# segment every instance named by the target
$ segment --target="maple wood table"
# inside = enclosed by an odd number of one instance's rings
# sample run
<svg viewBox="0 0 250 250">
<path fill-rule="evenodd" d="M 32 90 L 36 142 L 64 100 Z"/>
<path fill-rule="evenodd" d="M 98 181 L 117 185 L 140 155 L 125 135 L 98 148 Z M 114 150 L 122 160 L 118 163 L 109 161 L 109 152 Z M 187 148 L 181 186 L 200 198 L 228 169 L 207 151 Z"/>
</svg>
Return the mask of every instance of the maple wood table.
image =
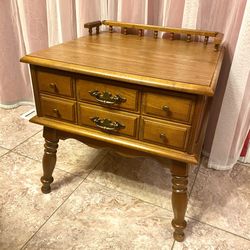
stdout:
<svg viewBox="0 0 250 250">
<path fill-rule="evenodd" d="M 52 175 L 56 161 L 56 155 L 59 139 L 74 138 L 90 145 L 112 147 L 120 152 L 131 155 L 149 155 L 161 158 L 167 158 L 171 160 L 170 168 L 172 175 L 172 201 L 174 216 L 172 223 L 174 230 L 174 238 L 178 241 L 184 240 L 184 229 L 187 223 L 184 219 L 188 201 L 187 193 L 188 175 L 188 164 L 198 164 L 207 124 L 210 99 L 214 94 L 225 50 L 220 45 L 223 34 L 216 32 L 162 27 L 110 21 L 86 23 L 90 35 L 43 50 L 24 57 L 20 61 L 30 64 L 37 114 L 31 121 L 44 126 L 45 149 L 43 160 L 42 193 L 49 193 L 51 189 L 50 185 L 53 181 Z M 100 26 L 109 27 L 109 31 L 100 31 Z M 161 38 L 163 33 L 165 38 Z"/>
</svg>

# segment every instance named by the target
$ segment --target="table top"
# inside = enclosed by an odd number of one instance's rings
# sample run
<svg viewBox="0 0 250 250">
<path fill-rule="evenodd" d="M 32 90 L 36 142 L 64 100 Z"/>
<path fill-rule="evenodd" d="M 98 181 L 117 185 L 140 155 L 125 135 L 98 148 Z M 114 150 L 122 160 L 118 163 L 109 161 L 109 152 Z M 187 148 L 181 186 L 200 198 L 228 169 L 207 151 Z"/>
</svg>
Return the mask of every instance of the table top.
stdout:
<svg viewBox="0 0 250 250">
<path fill-rule="evenodd" d="M 192 93 L 207 95 L 213 95 L 223 57 L 224 48 L 222 47 L 216 52 L 212 43 L 205 46 L 200 42 L 188 42 L 181 40 L 156 39 L 148 36 L 126 35 L 119 33 L 114 33 L 102 32 L 98 35 L 86 36 L 75 40 L 51 47 L 51 48 L 36 52 L 22 58 L 22 62 L 53 68 L 118 80 L 154 87 Z"/>
</svg>

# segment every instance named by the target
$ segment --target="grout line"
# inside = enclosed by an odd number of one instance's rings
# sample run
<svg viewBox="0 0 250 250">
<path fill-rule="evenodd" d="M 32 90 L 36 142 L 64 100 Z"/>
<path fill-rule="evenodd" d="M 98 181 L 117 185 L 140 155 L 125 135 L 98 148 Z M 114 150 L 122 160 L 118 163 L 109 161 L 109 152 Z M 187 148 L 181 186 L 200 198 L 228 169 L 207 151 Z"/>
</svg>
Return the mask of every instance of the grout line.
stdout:
<svg viewBox="0 0 250 250">
<path fill-rule="evenodd" d="M 150 202 L 137 197 L 133 195 L 129 194 L 125 192 L 120 191 L 114 188 L 111 188 L 107 186 L 104 184 L 97 182 L 93 179 L 91 180 L 92 179 L 87 179 L 87 180 L 97 184 L 103 187 L 105 187 L 109 189 L 128 196 L 139 200 L 146 203 L 154 206 L 165 210 L 169 212 L 173 213 L 173 210 L 171 209 L 165 208 L 156 204 Z M 95 167 L 91 172 L 96 169 Z M 172 195 L 172 190 L 170 190 L 170 191 Z M 198 170 L 196 175 L 197 177 L 198 172 Z M 190 197 L 191 192 L 189 195 Z"/>
<path fill-rule="evenodd" d="M 198 168 L 197 166 L 198 169 L 196 174 L 192 185 L 189 192 L 188 199 L 191 197 L 191 194 L 193 190 L 197 177 L 200 171 L 201 164 L 199 164 Z"/>
<path fill-rule="evenodd" d="M 25 248 L 28 244 L 35 236 L 41 229 L 50 219 L 65 203 L 69 198 L 79 187 L 85 180 L 84 178 L 77 186 L 68 196 L 52 213 L 44 223 L 42 223 L 42 224 L 38 229 L 26 242 L 20 249 L 21 250 Z"/>
<path fill-rule="evenodd" d="M 19 152 L 11 152 L 13 153 L 29 159 L 37 162 L 41 164 L 42 166 L 42 160 L 38 160 L 31 157 L 23 154 Z M 68 174 L 70 174 L 77 177 L 84 179 L 85 177 L 84 178 L 80 175 L 75 174 L 71 172 L 69 172 L 65 170 L 58 167 L 55 167 L 55 169 L 62 171 Z"/>
<path fill-rule="evenodd" d="M 14 151 L 11 153 L 14 153 L 23 157 L 25 157 L 29 159 L 33 160 L 37 162 L 42 163 L 42 161 L 40 160 L 35 159 L 29 156 L 19 152 Z"/>
<path fill-rule="evenodd" d="M 0 148 L 2 148 L 6 150 L 11 150 L 3 146 L 0 146 Z"/>
<path fill-rule="evenodd" d="M 173 211 L 168 209 L 169 208 L 164 208 L 160 206 L 147 201 L 143 200 L 142 199 L 137 197 L 120 191 L 116 189 L 114 189 L 104 185 L 104 184 L 99 183 L 94 180 L 84 179 L 106 188 L 110 190 L 114 191 L 127 196 L 133 198 L 134 198 L 148 204 L 159 208 L 167 211 L 173 213 Z M 244 237 L 228 231 L 222 228 L 216 227 L 208 223 L 204 222 L 192 217 L 186 215 L 185 218 L 188 218 L 194 220 L 198 222 L 209 226 L 218 230 L 223 231 L 225 232 L 233 235 L 244 239 L 250 241 L 250 239 Z"/>
<path fill-rule="evenodd" d="M 99 183 L 94 180 L 88 179 L 86 179 L 86 180 L 96 184 L 100 186 L 104 187 L 108 189 L 119 193 L 135 199 L 139 200 L 152 206 L 154 206 L 167 211 L 170 212 L 171 212 L 173 211 L 166 208 L 164 208 L 160 206 L 147 201 L 143 200 L 142 199 L 137 197 L 123 192 L 109 187 L 104 185 L 104 184 Z"/>
<path fill-rule="evenodd" d="M 87 175 L 86 177 L 82 177 L 82 175 L 74 174 L 76 173 L 68 172 L 68 171 L 56 166 L 55 165 L 55 169 L 57 169 L 66 173 L 73 175 L 77 177 L 79 177 L 83 179 L 87 178 L 91 172 L 95 169 L 96 169 L 97 165 L 104 159 L 108 152 L 107 151 L 99 161 L 97 161 L 97 162 Z M 42 160 L 38 160 L 26 155 L 19 152 L 13 151 L 15 152 L 11 152 L 17 154 L 23 157 L 25 157 L 29 159 L 33 160 L 42 164 Z M 10 149 L 9 151 L 11 151 Z"/>
<path fill-rule="evenodd" d="M 50 219 L 60 208 L 69 198 L 79 187 L 85 181 L 89 175 L 97 166 L 104 158 L 108 152 L 106 152 L 100 160 L 96 163 L 94 168 L 90 171 L 88 175 L 81 180 L 81 181 L 77 186 L 68 196 L 52 213 L 48 218 L 38 229 L 25 243 L 20 249 L 20 250 L 25 248 L 27 245 L 35 236 L 41 229 Z M 29 157 L 26 157 L 38 162 L 42 162 L 41 161 L 33 159 Z M 72 174 L 64 170 L 60 169 L 58 169 L 67 173 L 72 175 Z M 73 175 L 78 177 L 80 177 L 77 175 Z"/>
<path fill-rule="evenodd" d="M 174 250 L 175 241 L 176 241 L 174 238 L 173 243 L 171 249 L 172 250 Z"/>
<path fill-rule="evenodd" d="M 101 159 L 96 163 L 92 169 L 93 170 L 90 170 L 85 179 L 87 179 L 92 172 L 96 169 L 101 162 L 102 162 L 109 152 L 108 149 L 106 153 L 105 151 L 105 155 L 104 153 L 103 157 L 101 157 Z"/>
<path fill-rule="evenodd" d="M 241 162 L 238 160 L 236 164 L 238 164 L 246 167 L 250 167 L 250 163 Z"/>
<path fill-rule="evenodd" d="M 11 152 L 9 149 L 8 151 L 1 155 L 0 158 L 6 155 Z"/>
<path fill-rule="evenodd" d="M 239 237 L 248 241 L 250 241 L 250 239 L 246 238 L 245 237 L 234 233 L 226 230 L 222 228 L 217 227 L 206 222 L 198 220 L 198 219 L 188 216 L 185 217 L 188 218 L 192 220 L 196 221 L 200 223 L 211 227 L 217 230 L 218 230 L 228 233 L 237 237 Z"/>
<path fill-rule="evenodd" d="M 93 169 L 91 169 L 88 173 L 87 172 L 85 177 L 84 177 L 81 175 L 75 174 L 71 172 L 69 172 L 65 170 L 58 167 L 55 167 L 55 169 L 59 169 L 58 170 L 66 172 L 68 174 L 70 174 L 80 178 L 84 180 L 87 179 L 87 178 L 94 169 L 96 169 L 97 165 L 103 160 L 107 153 L 106 152 L 96 164 L 95 163 Z M 40 160 L 39 162 L 41 162 Z"/>
<path fill-rule="evenodd" d="M 20 143 L 13 148 L 9 150 L 11 151 L 15 150 L 15 149 L 27 141 L 34 136 L 41 132 L 43 130 L 40 130 L 34 134 L 31 136 L 30 136 Z"/>
</svg>

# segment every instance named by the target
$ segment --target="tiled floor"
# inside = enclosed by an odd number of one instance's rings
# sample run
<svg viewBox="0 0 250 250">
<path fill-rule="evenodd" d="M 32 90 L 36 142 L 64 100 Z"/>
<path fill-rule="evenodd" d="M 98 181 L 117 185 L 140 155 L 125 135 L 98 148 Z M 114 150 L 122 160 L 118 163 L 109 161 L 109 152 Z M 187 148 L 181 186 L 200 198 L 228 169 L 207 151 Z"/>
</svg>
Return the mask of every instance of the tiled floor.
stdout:
<svg viewBox="0 0 250 250">
<path fill-rule="evenodd" d="M 169 171 L 160 163 L 148 158 L 127 159 L 107 150 L 101 150 L 93 149 L 74 140 L 61 141 L 59 145 L 58 160 L 54 174 L 55 180 L 52 186 L 53 192 L 46 195 L 41 193 L 39 179 L 42 173 L 41 160 L 43 152 L 42 128 L 18 117 L 32 107 L 26 106 L 11 110 L 0 110 L 0 249 L 14 250 L 19 249 L 119 249 L 148 249 L 152 250 L 165 249 L 216 249 L 225 250 L 230 249 L 241 250 L 250 249 L 250 167 L 237 165 L 232 171 L 216 171 L 203 167 L 191 169 L 189 186 L 190 196 L 187 214 L 188 225 L 186 231 L 186 239 L 184 243 L 175 242 L 172 238 L 172 229 L 170 225 L 172 214 L 170 199 L 171 191 Z"/>
</svg>

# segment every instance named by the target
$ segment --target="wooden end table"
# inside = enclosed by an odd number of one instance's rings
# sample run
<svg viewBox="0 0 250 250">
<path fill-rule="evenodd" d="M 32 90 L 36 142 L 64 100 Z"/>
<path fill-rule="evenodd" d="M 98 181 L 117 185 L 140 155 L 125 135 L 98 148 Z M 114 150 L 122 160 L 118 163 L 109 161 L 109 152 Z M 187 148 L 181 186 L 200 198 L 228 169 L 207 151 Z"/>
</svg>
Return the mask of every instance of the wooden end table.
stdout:
<svg viewBox="0 0 250 250">
<path fill-rule="evenodd" d="M 172 223 L 174 230 L 174 240 L 183 241 L 186 223 L 184 219 L 188 201 L 187 189 L 189 164 L 198 164 L 207 124 L 209 112 L 209 105 L 211 98 L 214 94 L 224 54 L 224 48 L 220 46 L 223 34 L 216 32 L 186 29 L 176 29 L 164 27 L 107 21 L 98 21 L 85 24 L 89 31 L 89 36 L 84 37 L 49 48 L 23 57 L 21 61 L 30 64 L 37 114 L 31 121 L 44 126 L 45 149 L 43 160 L 42 193 L 49 193 L 51 189 L 50 185 L 53 181 L 52 175 L 56 162 L 56 155 L 59 139 L 74 138 L 87 144 L 103 147 L 112 147 L 120 152 L 131 155 L 149 155 L 154 157 L 171 159 L 170 169 L 172 174 L 172 201 L 174 216 Z M 100 32 L 100 26 L 110 28 L 105 32 Z M 165 39 L 159 38 L 160 34 L 164 34 Z"/>
</svg>

